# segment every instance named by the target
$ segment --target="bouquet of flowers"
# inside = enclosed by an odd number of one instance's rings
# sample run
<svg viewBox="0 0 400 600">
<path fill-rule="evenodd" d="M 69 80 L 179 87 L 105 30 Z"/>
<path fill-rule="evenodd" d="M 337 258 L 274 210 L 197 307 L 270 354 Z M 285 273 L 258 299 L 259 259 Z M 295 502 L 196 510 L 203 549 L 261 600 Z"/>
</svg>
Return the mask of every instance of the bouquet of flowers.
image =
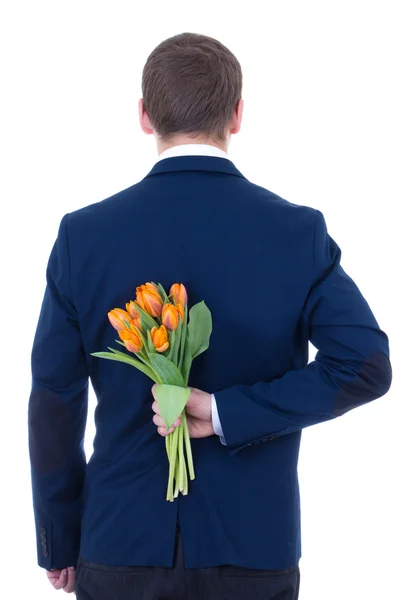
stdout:
<svg viewBox="0 0 400 600">
<path fill-rule="evenodd" d="M 169 475 L 166 500 L 173 501 L 181 493 L 186 496 L 188 492 L 188 470 L 191 481 L 195 478 L 189 433 L 185 411 L 185 407 L 190 395 L 190 389 L 187 385 L 193 359 L 208 348 L 212 327 L 211 312 L 203 301 L 193 305 L 188 314 L 188 298 L 184 284 L 174 283 L 168 296 L 162 285 L 149 282 L 136 288 L 136 299 L 126 303 L 126 310 L 115 308 L 108 313 L 109 322 L 118 332 L 120 339 L 115 341 L 124 346 L 131 355 L 109 347 L 110 352 L 101 352 L 91 353 L 92 356 L 123 362 L 140 370 L 158 384 L 155 389 L 155 393 L 161 415 L 168 430 L 181 414 L 181 424 L 170 434 L 166 436 L 166 449 L 169 462 Z"/>
</svg>

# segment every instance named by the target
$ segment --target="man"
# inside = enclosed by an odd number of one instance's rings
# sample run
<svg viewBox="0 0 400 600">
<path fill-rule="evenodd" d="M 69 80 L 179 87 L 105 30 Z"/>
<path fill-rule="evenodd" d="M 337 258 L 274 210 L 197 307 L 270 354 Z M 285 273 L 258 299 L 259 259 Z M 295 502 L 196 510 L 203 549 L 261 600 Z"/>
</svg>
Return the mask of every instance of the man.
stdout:
<svg viewBox="0 0 400 600">
<path fill-rule="evenodd" d="M 30 449 L 38 560 L 56 589 L 76 590 L 78 600 L 272 599 L 295 600 L 299 596 L 301 544 L 297 464 L 302 428 L 332 419 L 386 394 L 391 383 L 388 341 L 356 285 L 340 265 L 340 248 L 328 234 L 323 215 L 317 210 L 289 202 L 248 180 L 226 156 L 231 135 L 239 131 L 243 112 L 241 65 L 224 45 L 206 36 L 186 33 L 164 40 L 150 55 L 143 70 L 143 96 L 138 105 L 143 132 L 155 135 L 159 159 L 144 180 L 108 198 L 64 216 L 48 263 L 47 285 L 32 351 L 33 383 L 29 406 Z M 194 361 L 189 382 L 192 390 L 187 406 L 196 476 L 187 495 L 170 503 L 165 500 L 168 466 L 165 449 L 166 432 L 149 378 L 124 364 L 90 356 L 112 345 L 116 334 L 107 320 L 107 312 L 132 300 L 136 286 L 148 281 L 160 282 L 166 287 L 181 281 L 188 291 L 190 305 L 204 299 L 214 316 L 210 348 Z M 97 397 L 95 449 L 87 465 L 83 449 L 89 376 Z M 307 364 L 309 340 L 318 350 L 315 360 Z"/>
</svg>

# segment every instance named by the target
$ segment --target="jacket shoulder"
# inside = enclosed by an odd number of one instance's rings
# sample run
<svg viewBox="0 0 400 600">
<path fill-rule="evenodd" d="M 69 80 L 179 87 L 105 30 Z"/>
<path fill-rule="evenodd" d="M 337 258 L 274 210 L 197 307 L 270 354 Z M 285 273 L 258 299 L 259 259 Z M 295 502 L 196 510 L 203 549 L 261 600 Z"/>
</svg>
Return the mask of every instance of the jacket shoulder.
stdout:
<svg viewBox="0 0 400 600">
<path fill-rule="evenodd" d="M 142 181 L 135 184 L 101 200 L 90 204 L 69 213 L 68 214 L 68 222 L 75 224 L 82 222 L 86 222 L 101 221 L 102 219 L 117 218 L 121 213 L 123 211 L 126 204 L 131 204 L 135 197 L 140 192 Z"/>
<path fill-rule="evenodd" d="M 314 226 L 315 220 L 319 211 L 307 205 L 295 203 L 288 200 L 266 188 L 256 184 L 249 182 L 251 195 L 254 201 L 260 208 L 264 208 L 268 213 L 269 217 L 275 221 L 277 225 L 281 225 L 287 227 L 293 226 L 297 228 L 303 225 L 307 227 Z"/>
</svg>

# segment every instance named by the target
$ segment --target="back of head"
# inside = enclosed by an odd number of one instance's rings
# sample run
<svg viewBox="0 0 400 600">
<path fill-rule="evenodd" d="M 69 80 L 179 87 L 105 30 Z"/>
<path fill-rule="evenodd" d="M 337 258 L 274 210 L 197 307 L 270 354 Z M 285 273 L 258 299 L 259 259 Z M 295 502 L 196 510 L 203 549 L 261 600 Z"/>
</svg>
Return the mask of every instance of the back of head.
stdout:
<svg viewBox="0 0 400 600">
<path fill-rule="evenodd" d="M 168 142 L 177 134 L 191 134 L 204 136 L 218 142 L 224 141 L 227 127 L 231 119 L 242 93 L 242 72 L 240 64 L 232 52 L 216 39 L 204 35 L 192 33 L 182 33 L 162 41 L 151 53 L 144 67 L 142 81 L 143 104 L 153 127 L 159 138 L 164 142 Z"/>
</svg>

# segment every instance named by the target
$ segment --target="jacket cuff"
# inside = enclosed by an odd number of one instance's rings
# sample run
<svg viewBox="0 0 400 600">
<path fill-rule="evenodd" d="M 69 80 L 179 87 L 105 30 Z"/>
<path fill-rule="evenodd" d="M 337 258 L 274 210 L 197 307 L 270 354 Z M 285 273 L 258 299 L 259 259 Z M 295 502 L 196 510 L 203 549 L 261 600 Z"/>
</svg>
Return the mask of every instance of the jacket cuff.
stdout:
<svg viewBox="0 0 400 600">
<path fill-rule="evenodd" d="M 214 394 L 211 394 L 212 406 L 212 423 L 214 431 L 220 438 L 221 443 L 226 446 L 226 442 L 224 437 L 222 428 L 221 423 L 219 417 L 218 410 L 215 397 Z"/>
<path fill-rule="evenodd" d="M 71 566 L 76 567 L 78 560 L 80 548 L 80 522 L 67 523 L 60 525 L 51 520 L 42 513 L 36 511 L 35 518 L 37 545 L 37 557 L 38 565 L 48 571 L 52 569 L 62 569 Z"/>
</svg>

